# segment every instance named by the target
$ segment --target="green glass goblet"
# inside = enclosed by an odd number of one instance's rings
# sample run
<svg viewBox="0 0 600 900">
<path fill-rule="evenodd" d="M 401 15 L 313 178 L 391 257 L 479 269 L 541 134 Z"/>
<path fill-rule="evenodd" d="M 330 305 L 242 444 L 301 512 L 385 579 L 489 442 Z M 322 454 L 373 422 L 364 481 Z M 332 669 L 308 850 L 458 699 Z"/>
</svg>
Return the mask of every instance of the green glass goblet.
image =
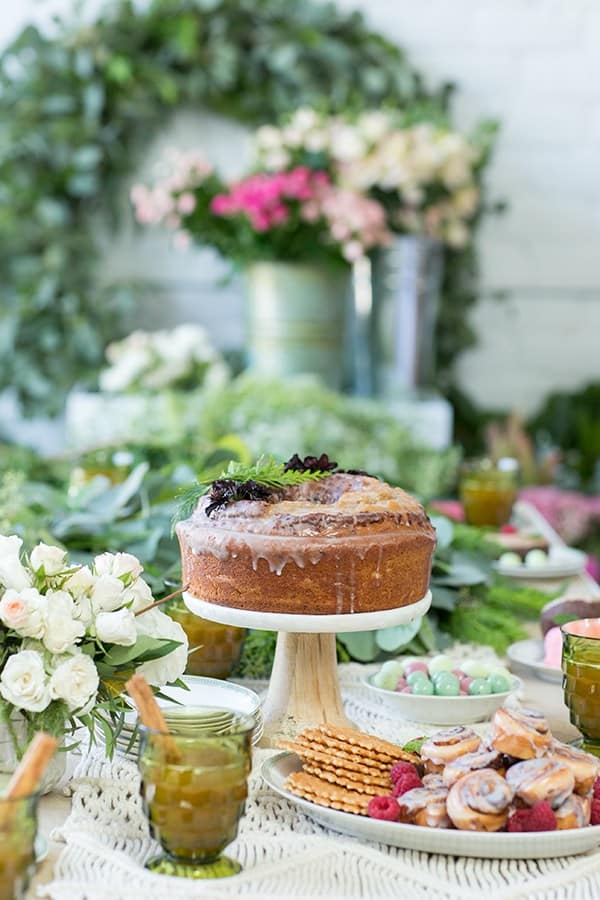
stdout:
<svg viewBox="0 0 600 900">
<path fill-rule="evenodd" d="M 39 796 L 38 793 L 15 799 L 0 799 L 0 900 L 22 900 L 25 896 L 35 865 L 35 840 L 37 828 L 37 811 Z"/>
<path fill-rule="evenodd" d="M 564 698 L 569 711 L 571 723 L 576 726 L 583 736 L 578 745 L 586 751 L 600 757 L 600 619 L 582 619 L 569 622 L 562 626 L 563 643 L 562 662 Z"/>
<path fill-rule="evenodd" d="M 251 763 L 251 739 L 255 723 L 251 717 L 229 712 L 226 726 L 218 725 L 212 730 L 203 727 L 201 714 L 195 722 L 194 708 L 182 707 L 180 724 L 169 723 L 170 735 L 140 726 L 139 766 L 142 778 L 142 798 L 152 833 L 161 845 L 164 853 L 150 860 L 145 866 L 155 873 L 198 879 L 227 877 L 238 873 L 241 868 L 238 862 L 223 855 L 223 849 L 235 839 L 247 796 L 247 780 Z"/>
</svg>

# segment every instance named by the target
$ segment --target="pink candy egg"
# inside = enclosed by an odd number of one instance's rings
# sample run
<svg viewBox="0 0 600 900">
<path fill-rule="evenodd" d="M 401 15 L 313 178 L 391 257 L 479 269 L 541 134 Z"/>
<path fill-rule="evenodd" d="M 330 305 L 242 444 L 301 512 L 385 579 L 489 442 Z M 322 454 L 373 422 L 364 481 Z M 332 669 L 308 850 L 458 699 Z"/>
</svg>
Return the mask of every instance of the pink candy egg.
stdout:
<svg viewBox="0 0 600 900">
<path fill-rule="evenodd" d="M 469 686 L 473 680 L 473 678 L 468 676 L 463 676 L 460 681 L 460 685 L 461 691 L 469 692 L 468 691 Z"/>
<path fill-rule="evenodd" d="M 461 679 L 465 676 L 463 671 L 459 669 L 455 668 L 457 669 L 452 669 L 452 674 L 456 675 L 459 679 Z"/>
<path fill-rule="evenodd" d="M 413 692 L 413 687 L 409 685 L 403 688 L 399 691 L 402 693 L 412 694 Z"/>
<path fill-rule="evenodd" d="M 408 664 L 405 669 L 405 675 L 411 674 L 413 672 L 417 671 L 421 671 L 428 675 L 428 666 L 423 662 L 417 661 Z"/>
<path fill-rule="evenodd" d="M 407 683 L 405 678 L 400 678 L 397 683 L 396 686 L 395 690 L 398 691 L 402 690 L 403 688 L 407 686 Z"/>
</svg>

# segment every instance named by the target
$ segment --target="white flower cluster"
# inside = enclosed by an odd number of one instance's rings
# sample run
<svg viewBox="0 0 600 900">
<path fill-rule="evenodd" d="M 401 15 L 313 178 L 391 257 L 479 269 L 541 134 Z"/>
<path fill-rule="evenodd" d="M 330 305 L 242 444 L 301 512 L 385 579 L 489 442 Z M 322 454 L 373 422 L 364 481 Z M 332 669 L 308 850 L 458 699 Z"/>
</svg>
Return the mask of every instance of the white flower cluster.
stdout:
<svg viewBox="0 0 600 900">
<path fill-rule="evenodd" d="M 72 566 L 61 548 L 40 543 L 32 550 L 28 567 L 21 560 L 22 541 L 18 536 L 0 536 L 0 622 L 5 632 L 4 648 L 11 648 L 0 675 L 0 696 L 19 710 L 42 712 L 54 700 L 62 700 L 73 714 L 83 715 L 94 706 L 99 684 L 97 663 L 106 655 L 106 644 L 134 647 L 140 635 L 177 640 L 181 645 L 162 658 L 138 666 L 152 684 L 163 685 L 178 678 L 184 671 L 187 659 L 187 640 L 183 629 L 168 616 L 154 608 L 136 617 L 135 613 L 153 602 L 151 589 L 141 577 L 143 569 L 136 557 L 127 553 L 105 553 L 96 557 L 92 566 Z"/>
<path fill-rule="evenodd" d="M 474 175 L 480 152 L 461 134 L 429 122 L 400 127 L 396 116 L 382 111 L 366 111 L 354 121 L 341 117 L 325 117 L 311 109 L 302 108 L 296 111 L 288 123 L 280 128 L 268 125 L 257 130 L 255 139 L 259 161 L 268 170 L 279 171 L 302 159 L 302 154 L 320 154 L 340 185 L 356 192 L 373 192 L 386 208 L 392 230 L 428 235 L 456 247 L 463 247 L 470 238 L 469 222 L 477 210 L 481 196 Z"/>
<path fill-rule="evenodd" d="M 173 329 L 154 332 L 136 331 L 121 341 L 110 343 L 105 354 L 110 365 L 100 373 L 100 388 L 107 392 L 154 391 L 177 387 L 194 388 L 220 386 L 229 379 L 229 369 L 218 352 L 212 345 L 205 329 L 193 324 L 183 324 Z"/>
</svg>

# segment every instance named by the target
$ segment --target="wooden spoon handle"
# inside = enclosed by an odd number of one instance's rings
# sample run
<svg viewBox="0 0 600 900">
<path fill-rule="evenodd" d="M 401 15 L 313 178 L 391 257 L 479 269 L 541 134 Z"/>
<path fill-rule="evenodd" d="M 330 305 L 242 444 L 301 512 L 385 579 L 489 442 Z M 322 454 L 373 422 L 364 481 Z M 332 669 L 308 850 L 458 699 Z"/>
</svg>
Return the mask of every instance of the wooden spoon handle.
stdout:
<svg viewBox="0 0 600 900">
<path fill-rule="evenodd" d="M 33 793 L 38 789 L 44 773 L 58 745 L 57 739 L 44 732 L 38 732 L 33 738 L 9 782 L 5 794 L 6 798 L 13 799 L 24 797 Z"/>
</svg>

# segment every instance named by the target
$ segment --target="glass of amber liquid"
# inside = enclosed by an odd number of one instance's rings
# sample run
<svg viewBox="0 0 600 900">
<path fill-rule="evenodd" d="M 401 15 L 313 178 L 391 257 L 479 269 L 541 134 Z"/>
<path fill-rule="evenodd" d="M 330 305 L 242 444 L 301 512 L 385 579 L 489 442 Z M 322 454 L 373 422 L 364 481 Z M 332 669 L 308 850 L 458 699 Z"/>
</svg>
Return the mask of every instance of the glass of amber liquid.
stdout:
<svg viewBox="0 0 600 900">
<path fill-rule="evenodd" d="M 202 730 L 202 725 L 193 722 L 193 715 L 186 716 L 186 724 L 172 728 L 168 736 L 140 725 L 139 767 L 142 779 L 142 798 L 153 836 L 158 840 L 164 852 L 147 863 L 147 868 L 157 873 L 196 879 L 227 877 L 238 873 L 241 868 L 238 862 L 221 854 L 225 847 L 235 839 L 247 796 L 247 780 L 251 763 L 251 739 L 255 723 L 251 717 L 236 714 L 230 719 L 225 731 Z"/>
<path fill-rule="evenodd" d="M 516 473 L 513 469 L 502 469 L 491 460 L 483 459 L 465 463 L 461 469 L 459 492 L 465 515 L 465 520 L 469 525 L 500 527 L 509 521 L 517 492 Z"/>
<path fill-rule="evenodd" d="M 26 891 L 35 866 L 35 841 L 37 826 L 37 810 L 39 795 L 34 794 L 14 799 L 0 799 L 0 900 L 20 900 L 25 897 Z"/>
<path fill-rule="evenodd" d="M 169 616 L 181 624 L 188 638 L 190 648 L 195 648 L 188 658 L 186 673 L 192 675 L 206 676 L 216 678 L 228 678 L 239 661 L 247 630 L 232 626 L 228 626 L 203 619 L 190 612 L 181 599 L 170 603 L 166 611 Z"/>
<path fill-rule="evenodd" d="M 571 621 L 562 626 L 563 641 L 562 664 L 564 699 L 569 710 L 571 723 L 577 727 L 583 736 L 581 747 L 588 752 L 600 757 L 600 618 Z"/>
</svg>

